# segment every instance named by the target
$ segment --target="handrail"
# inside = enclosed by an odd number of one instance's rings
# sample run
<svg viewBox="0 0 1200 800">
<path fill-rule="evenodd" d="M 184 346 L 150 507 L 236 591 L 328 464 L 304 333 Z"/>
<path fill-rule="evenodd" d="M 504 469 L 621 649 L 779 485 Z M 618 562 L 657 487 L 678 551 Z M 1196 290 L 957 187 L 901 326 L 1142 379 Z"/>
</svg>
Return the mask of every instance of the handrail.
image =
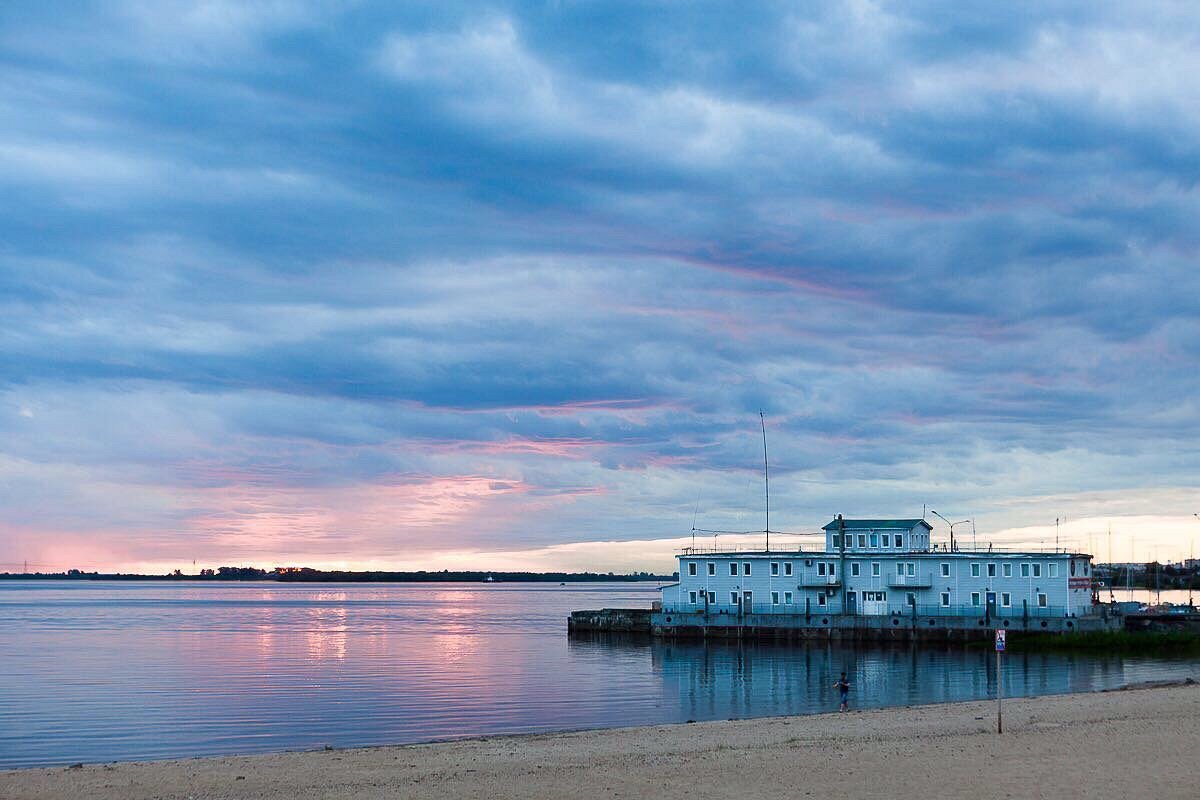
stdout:
<svg viewBox="0 0 1200 800">
<path fill-rule="evenodd" d="M 724 547 L 684 547 L 681 551 L 682 556 L 729 554 L 764 556 L 784 556 L 803 553 L 811 554 L 818 551 L 804 549 L 800 547 L 767 551 L 745 547 L 728 546 Z"/>
<path fill-rule="evenodd" d="M 789 554 L 819 555 L 860 559 L 868 557 L 890 556 L 937 557 L 957 555 L 1024 555 L 1033 557 L 1053 555 L 1074 555 L 1087 556 L 1092 555 L 1070 548 L 1058 548 L 1035 550 L 1024 548 L 994 547 L 979 546 L 975 547 L 957 545 L 955 549 L 934 549 L 912 550 L 880 548 L 847 548 L 843 551 L 795 546 L 785 549 L 764 550 L 752 545 L 729 545 L 720 547 L 685 547 L 680 550 L 682 556 L 728 554 L 751 555 L 758 557 L 785 556 Z"/>
</svg>

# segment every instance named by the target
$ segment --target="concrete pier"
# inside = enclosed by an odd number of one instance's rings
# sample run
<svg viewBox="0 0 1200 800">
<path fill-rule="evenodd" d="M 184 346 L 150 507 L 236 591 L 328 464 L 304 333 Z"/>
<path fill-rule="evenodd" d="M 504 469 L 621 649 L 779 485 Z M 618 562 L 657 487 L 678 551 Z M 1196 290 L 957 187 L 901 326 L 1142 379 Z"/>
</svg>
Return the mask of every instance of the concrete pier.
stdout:
<svg viewBox="0 0 1200 800">
<path fill-rule="evenodd" d="M 585 610 L 572 612 L 568 620 L 568 632 L 610 632 L 651 634 L 651 609 L 601 609 L 599 610 Z"/>
<path fill-rule="evenodd" d="M 790 614 L 755 614 L 743 615 L 667 612 L 638 609 L 603 609 L 572 612 L 568 622 L 568 632 L 611 632 L 648 634 L 664 638 L 749 638 L 793 640 L 822 639 L 861 641 L 901 641 L 958 642 L 990 639 L 997 627 L 1019 632 L 1054 634 L 1115 630 L 1122 627 L 1121 619 L 1096 616 L 1077 617 L 969 616 Z"/>
<path fill-rule="evenodd" d="M 795 614 L 761 614 L 739 615 L 717 614 L 685 614 L 657 612 L 651 615 L 651 633 L 663 637 L 806 639 L 826 639 L 876 641 L 966 641 L 990 639 L 996 627 L 1021 632 L 1052 634 L 1114 630 L 1120 629 L 1120 621 L 1097 616 L 1077 617 L 967 616 Z"/>
</svg>

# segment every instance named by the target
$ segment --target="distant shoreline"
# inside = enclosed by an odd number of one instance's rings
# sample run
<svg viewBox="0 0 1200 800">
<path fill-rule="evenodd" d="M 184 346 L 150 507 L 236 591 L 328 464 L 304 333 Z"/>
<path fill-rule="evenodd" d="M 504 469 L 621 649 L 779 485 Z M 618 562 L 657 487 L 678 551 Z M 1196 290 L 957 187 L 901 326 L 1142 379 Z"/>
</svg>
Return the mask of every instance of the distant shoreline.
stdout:
<svg viewBox="0 0 1200 800">
<path fill-rule="evenodd" d="M 156 575 L 113 573 L 0 573 L 0 580 L 51 581 L 197 582 L 219 584 L 252 582 L 263 583 L 472 583 L 541 583 L 662 582 L 675 580 L 677 576 L 642 573 L 631 574 L 488 572 L 484 571 L 434 572 L 421 571 L 413 572 L 350 572 L 307 570 L 285 572 L 264 572 L 260 574 L 198 575 Z"/>
<path fill-rule="evenodd" d="M 795 785 L 814 796 L 863 797 L 878 794 L 881 779 L 890 781 L 897 798 L 958 797 L 989 798 L 1040 796 L 1194 798 L 1193 748 L 1200 735 L 1200 689 L 1177 685 L 1160 688 L 1020 698 L 1004 701 L 1004 735 L 996 735 L 996 703 L 976 701 L 797 717 L 780 717 L 543 734 L 490 736 L 440 743 L 160 761 L 24 769 L 0 773 L 0 793 L 17 800 L 87 796 L 99 800 L 235 796 L 285 800 L 398 796 L 421 800 L 445 797 L 534 800 L 578 796 L 580 786 L 623 797 L 690 798 L 703 786 L 702 796 L 793 797 Z"/>
</svg>

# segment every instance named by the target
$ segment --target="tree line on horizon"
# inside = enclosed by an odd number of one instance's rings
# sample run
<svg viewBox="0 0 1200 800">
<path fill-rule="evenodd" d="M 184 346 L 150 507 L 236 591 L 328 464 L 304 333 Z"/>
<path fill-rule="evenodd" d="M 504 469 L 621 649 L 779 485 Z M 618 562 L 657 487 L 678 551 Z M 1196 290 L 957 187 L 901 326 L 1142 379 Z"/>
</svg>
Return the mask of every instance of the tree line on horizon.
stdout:
<svg viewBox="0 0 1200 800">
<path fill-rule="evenodd" d="M 210 581 L 344 582 L 626 582 L 677 579 L 678 573 L 659 575 L 643 571 L 628 574 L 584 572 L 519 572 L 474 570 L 454 571 L 361 571 L 321 570 L 305 567 L 279 567 L 269 571 L 261 568 L 223 566 L 215 569 L 205 568 L 197 574 L 184 574 L 179 568 L 167 574 L 107 573 L 71 569 L 64 572 L 42 573 L 0 573 L 0 579 L 28 578 L 70 580 L 139 580 L 162 581 L 195 580 Z"/>
</svg>

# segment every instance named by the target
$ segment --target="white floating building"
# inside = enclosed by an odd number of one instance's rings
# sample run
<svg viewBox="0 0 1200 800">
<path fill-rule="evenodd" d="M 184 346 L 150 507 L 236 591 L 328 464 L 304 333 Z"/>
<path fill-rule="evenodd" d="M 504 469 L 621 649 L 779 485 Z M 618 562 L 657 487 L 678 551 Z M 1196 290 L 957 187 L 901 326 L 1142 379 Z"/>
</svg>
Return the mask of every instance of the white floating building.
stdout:
<svg viewBox="0 0 1200 800">
<path fill-rule="evenodd" d="M 661 607 L 653 616 L 654 632 L 661 634 L 746 635 L 721 629 L 761 628 L 782 631 L 886 631 L 942 636 L 944 631 L 987 630 L 998 627 L 1061 632 L 1111 627 L 1100 616 L 1092 586 L 1092 555 L 1065 551 L 1016 551 L 931 544 L 932 527 L 923 519 L 844 519 L 840 516 L 826 525 L 824 550 L 753 550 L 742 548 L 686 548 L 679 556 L 679 583 L 663 587 Z"/>
</svg>

